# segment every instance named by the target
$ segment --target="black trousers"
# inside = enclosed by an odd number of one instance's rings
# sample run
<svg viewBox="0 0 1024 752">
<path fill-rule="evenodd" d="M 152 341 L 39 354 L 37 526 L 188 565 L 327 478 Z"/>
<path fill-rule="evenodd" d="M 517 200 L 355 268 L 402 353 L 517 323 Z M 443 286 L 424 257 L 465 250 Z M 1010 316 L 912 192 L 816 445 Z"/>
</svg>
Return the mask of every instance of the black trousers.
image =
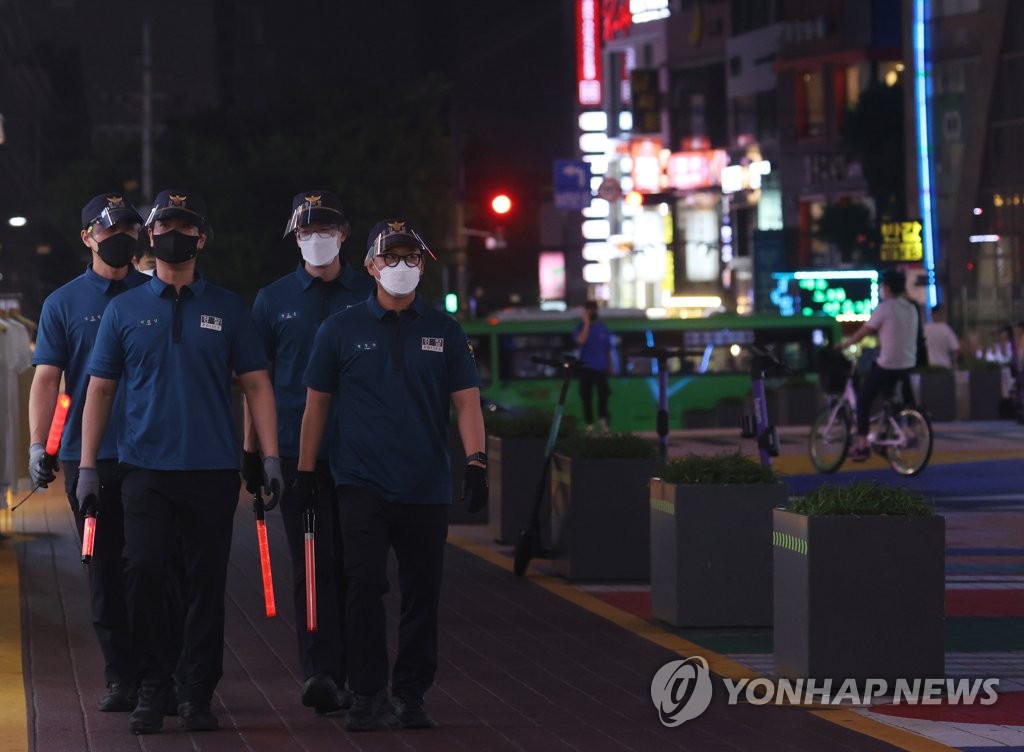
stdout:
<svg viewBox="0 0 1024 752">
<path fill-rule="evenodd" d="M 387 687 L 388 663 L 385 608 L 383 597 L 388 590 L 387 563 L 389 549 L 393 548 L 397 557 L 401 598 L 398 651 L 392 674 L 392 693 L 421 697 L 433 683 L 438 661 L 438 617 L 448 510 L 448 504 L 400 504 L 387 502 L 365 489 L 352 486 L 338 486 L 338 493 L 345 550 L 345 574 L 348 581 L 346 616 L 346 642 L 349 688 L 357 694 L 372 694 Z"/>
<path fill-rule="evenodd" d="M 126 601 L 123 554 L 124 542 L 124 524 L 121 494 L 121 478 L 116 460 L 101 460 L 96 463 L 100 482 L 100 495 L 93 556 L 88 566 L 91 614 L 94 629 L 104 660 L 105 682 L 129 682 L 134 680 L 135 672 L 131 658 L 131 649 Z M 63 461 L 65 490 L 77 524 L 80 542 L 84 528 L 84 520 L 76 496 L 79 462 Z"/>
<path fill-rule="evenodd" d="M 319 673 L 329 673 L 341 687 L 346 680 L 344 645 L 346 582 L 343 573 L 343 546 L 333 480 L 327 462 L 319 462 L 316 469 L 320 488 L 315 524 L 315 553 L 318 632 L 309 633 L 306 628 L 304 502 L 297 500 L 291 490 L 297 471 L 297 458 L 282 457 L 281 462 L 286 487 L 279 506 L 288 542 L 292 568 L 293 600 L 299 661 L 306 678 Z"/>
<path fill-rule="evenodd" d="M 588 425 L 593 423 L 593 415 L 592 394 L 595 387 L 597 392 L 598 408 L 597 406 L 598 417 L 607 421 L 609 417 L 608 405 L 610 390 L 607 372 L 588 368 L 580 368 L 578 376 L 580 393 L 585 421 Z"/>
<path fill-rule="evenodd" d="M 862 383 L 857 395 L 857 433 L 861 436 L 868 436 L 872 404 L 879 395 L 887 396 L 891 394 L 896 384 L 901 384 L 904 404 L 910 405 L 914 404 L 913 394 L 909 379 L 910 369 L 887 369 L 879 367 L 876 362 L 872 364 Z"/>
<path fill-rule="evenodd" d="M 179 560 L 184 568 L 183 598 L 184 620 L 180 657 L 177 663 L 178 700 L 208 703 L 223 673 L 223 659 L 226 577 L 232 537 L 233 517 L 239 495 L 238 470 L 160 471 L 132 468 L 125 471 L 122 484 L 125 519 L 125 553 L 128 608 L 134 654 L 141 681 L 169 684 L 176 665 L 173 647 L 178 641 L 173 598 Z"/>
</svg>

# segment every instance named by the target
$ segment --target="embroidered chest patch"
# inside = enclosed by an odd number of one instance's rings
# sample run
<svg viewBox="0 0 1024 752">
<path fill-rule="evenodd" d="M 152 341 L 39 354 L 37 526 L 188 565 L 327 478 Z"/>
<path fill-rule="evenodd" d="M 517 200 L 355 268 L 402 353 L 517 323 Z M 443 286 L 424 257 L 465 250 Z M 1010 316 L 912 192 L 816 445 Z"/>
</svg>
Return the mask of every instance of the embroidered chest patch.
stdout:
<svg viewBox="0 0 1024 752">
<path fill-rule="evenodd" d="M 202 315 L 200 325 L 201 328 L 218 331 L 222 331 L 222 318 L 214 316 Z"/>
<path fill-rule="evenodd" d="M 295 310 L 293 311 L 288 311 L 282 312 L 278 314 L 277 319 L 280 321 L 296 319 L 300 317 L 299 311 Z"/>
<path fill-rule="evenodd" d="M 435 337 L 423 337 L 421 340 L 421 350 L 435 352 L 443 352 L 444 348 L 444 339 Z"/>
<path fill-rule="evenodd" d="M 357 342 L 354 346 L 356 351 L 371 351 L 377 349 L 377 341 L 370 341 L 368 342 Z"/>
</svg>

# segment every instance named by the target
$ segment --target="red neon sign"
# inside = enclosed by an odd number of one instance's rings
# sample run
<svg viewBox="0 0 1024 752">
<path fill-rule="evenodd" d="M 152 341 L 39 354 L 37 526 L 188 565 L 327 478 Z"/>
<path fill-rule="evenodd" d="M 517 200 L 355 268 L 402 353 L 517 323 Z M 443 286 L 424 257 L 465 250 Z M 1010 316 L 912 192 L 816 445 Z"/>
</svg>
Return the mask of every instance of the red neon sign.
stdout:
<svg viewBox="0 0 1024 752">
<path fill-rule="evenodd" d="M 579 104 L 586 107 L 600 107 L 602 103 L 601 79 L 602 71 L 599 0 L 577 0 L 576 7 L 577 79 Z"/>
</svg>

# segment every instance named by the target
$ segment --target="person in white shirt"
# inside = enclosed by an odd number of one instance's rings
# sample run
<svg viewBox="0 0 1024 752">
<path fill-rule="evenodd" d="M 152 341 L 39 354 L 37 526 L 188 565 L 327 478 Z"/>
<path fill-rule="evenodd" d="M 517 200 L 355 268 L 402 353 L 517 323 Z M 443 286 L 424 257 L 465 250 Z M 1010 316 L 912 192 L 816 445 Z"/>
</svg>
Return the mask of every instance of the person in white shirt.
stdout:
<svg viewBox="0 0 1024 752">
<path fill-rule="evenodd" d="M 916 305 L 905 297 L 906 279 L 903 271 L 887 270 L 882 276 L 882 302 L 876 307 L 869 320 L 852 335 L 838 343 L 841 349 L 856 343 L 865 337 L 877 333 L 880 344 L 879 354 L 862 383 L 857 397 L 857 435 L 849 456 L 852 461 L 865 461 L 870 455 L 868 435 L 872 403 L 878 395 L 889 393 L 897 383 L 903 383 L 906 397 L 912 399 L 909 384 L 909 373 L 916 363 L 917 351 L 917 330 L 920 313 Z"/>
<path fill-rule="evenodd" d="M 930 366 L 952 369 L 958 361 L 960 354 L 960 343 L 954 331 L 945 320 L 945 313 L 940 304 L 931 308 L 932 321 L 924 324 L 924 333 L 927 345 L 928 357 Z"/>
</svg>

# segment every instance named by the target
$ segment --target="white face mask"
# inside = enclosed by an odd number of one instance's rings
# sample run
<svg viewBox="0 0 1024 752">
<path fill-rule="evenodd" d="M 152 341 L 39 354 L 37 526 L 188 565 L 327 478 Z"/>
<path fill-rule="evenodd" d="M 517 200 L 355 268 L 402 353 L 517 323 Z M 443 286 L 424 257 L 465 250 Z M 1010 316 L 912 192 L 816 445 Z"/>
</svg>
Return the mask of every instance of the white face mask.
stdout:
<svg viewBox="0 0 1024 752">
<path fill-rule="evenodd" d="M 302 257 L 308 264 L 319 267 L 329 264 L 339 253 L 339 249 L 336 236 L 322 238 L 314 234 L 311 238 L 305 240 L 297 239 Z"/>
<path fill-rule="evenodd" d="M 379 270 L 381 285 L 386 292 L 395 297 L 403 297 L 413 292 L 417 287 L 421 274 L 419 267 L 408 267 L 403 261 L 394 267 L 385 267 Z"/>
<path fill-rule="evenodd" d="M 155 267 L 150 269 L 141 269 L 139 270 L 141 273 L 151 277 L 154 276 L 155 271 Z"/>
</svg>

